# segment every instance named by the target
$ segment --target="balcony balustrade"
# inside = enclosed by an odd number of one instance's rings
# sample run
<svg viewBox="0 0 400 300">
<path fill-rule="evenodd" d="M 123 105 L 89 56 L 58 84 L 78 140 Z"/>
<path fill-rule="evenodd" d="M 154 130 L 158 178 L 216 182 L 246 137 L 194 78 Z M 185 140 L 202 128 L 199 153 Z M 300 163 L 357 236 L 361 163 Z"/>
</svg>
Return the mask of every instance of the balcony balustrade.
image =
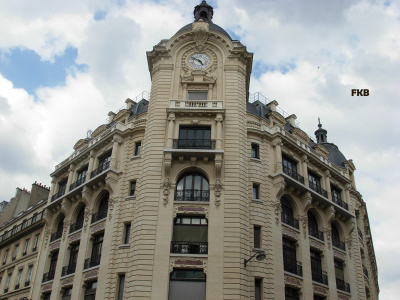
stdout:
<svg viewBox="0 0 400 300">
<path fill-rule="evenodd" d="M 87 259 L 85 259 L 84 264 L 84 269 L 86 269 L 97 266 L 100 264 L 101 259 L 101 255 L 96 255 L 98 256 L 93 256 Z"/>
<path fill-rule="evenodd" d="M 170 107 L 168 108 L 177 109 L 210 109 L 208 110 L 217 109 L 223 109 L 223 101 L 219 100 L 170 100 Z"/>
<path fill-rule="evenodd" d="M 332 245 L 337 248 L 342 249 L 340 250 L 346 251 L 345 243 L 337 239 L 332 239 Z"/>
<path fill-rule="evenodd" d="M 328 285 L 328 279 L 327 272 L 323 271 L 319 272 L 312 272 L 312 280 L 323 284 Z"/>
<path fill-rule="evenodd" d="M 61 276 L 64 277 L 62 276 L 67 276 L 67 275 L 75 273 L 76 265 L 77 264 L 70 264 L 72 265 L 64 266 L 62 269 L 62 271 Z"/>
<path fill-rule="evenodd" d="M 291 226 L 297 229 L 299 229 L 299 221 L 293 217 L 287 215 L 282 212 L 281 213 L 281 220 L 282 222 Z"/>
<path fill-rule="evenodd" d="M 309 227 L 308 228 L 309 235 L 314 237 L 322 241 L 324 241 L 324 233 L 321 231 L 315 228 Z"/>
<path fill-rule="evenodd" d="M 42 278 L 42 282 L 46 282 L 54 279 L 55 271 L 56 270 L 51 270 L 53 271 L 50 271 L 46 273 L 44 273 Z"/>
<path fill-rule="evenodd" d="M 208 252 L 208 243 L 206 242 L 182 242 L 172 241 L 171 244 L 171 253 L 190 254 L 207 254 Z"/>
<path fill-rule="evenodd" d="M 93 223 L 103 219 L 107 217 L 107 214 L 108 210 L 101 210 L 96 213 L 92 214 L 92 218 L 91 223 Z"/>
<path fill-rule="evenodd" d="M 312 190 L 325 197 L 325 198 L 329 198 L 328 197 L 327 191 L 322 188 L 318 185 L 314 184 L 316 183 L 309 182 L 309 186 Z"/>
<path fill-rule="evenodd" d="M 83 177 L 79 179 L 70 185 L 70 189 L 69 190 L 71 191 L 76 188 L 83 184 L 86 180 L 86 176 L 83 176 Z"/>
<path fill-rule="evenodd" d="M 64 188 L 66 187 L 62 188 L 55 194 L 51 197 L 51 202 L 52 202 L 56 200 L 65 194 L 65 192 L 66 188 Z"/>
<path fill-rule="evenodd" d="M 209 200 L 209 190 L 185 189 L 187 190 L 177 190 L 175 194 L 175 201 L 199 201 L 208 202 Z"/>
<path fill-rule="evenodd" d="M 341 198 L 335 197 L 333 197 L 332 200 L 334 203 L 347 210 L 348 210 L 348 204 L 340 199 Z"/>
<path fill-rule="evenodd" d="M 303 275 L 301 262 L 300 262 L 284 257 L 284 270 L 291 273 L 302 277 Z"/>
<path fill-rule="evenodd" d="M 344 292 L 350 293 L 350 284 L 340 279 L 336 278 L 336 283 L 337 289 L 341 290 L 342 291 L 346 291 Z"/>
<path fill-rule="evenodd" d="M 286 166 L 283 165 L 283 172 L 287 175 L 299 182 L 303 184 L 304 184 L 304 177 L 300 175 L 295 171 L 291 169 L 290 169 Z"/>
<path fill-rule="evenodd" d="M 76 231 L 82 228 L 83 226 L 83 220 L 79 220 L 81 221 L 77 221 L 76 223 L 70 225 L 70 229 L 69 232 L 71 233 Z"/>
<path fill-rule="evenodd" d="M 197 149 L 210 150 L 214 150 L 216 146 L 216 141 L 214 140 L 208 139 L 174 139 L 173 142 L 173 149 Z"/>
<path fill-rule="evenodd" d="M 106 163 L 101 164 L 98 168 L 91 172 L 90 178 L 92 178 L 100 174 L 109 168 L 110 164 L 110 162 L 106 162 Z"/>
<path fill-rule="evenodd" d="M 50 241 L 51 242 L 52 242 L 62 237 L 62 233 L 64 232 L 60 231 L 59 232 L 55 232 L 51 234 Z"/>
</svg>

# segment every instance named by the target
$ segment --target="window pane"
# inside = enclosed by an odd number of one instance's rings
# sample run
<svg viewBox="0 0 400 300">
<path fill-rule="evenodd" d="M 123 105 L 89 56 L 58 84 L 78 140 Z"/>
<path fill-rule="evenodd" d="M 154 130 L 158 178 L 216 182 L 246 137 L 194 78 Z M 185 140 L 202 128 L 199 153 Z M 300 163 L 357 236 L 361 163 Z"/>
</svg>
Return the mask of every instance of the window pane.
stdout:
<svg viewBox="0 0 400 300">
<path fill-rule="evenodd" d="M 208 92 L 188 92 L 188 99 L 191 100 L 207 100 L 207 96 Z"/>
<path fill-rule="evenodd" d="M 261 288 L 262 284 L 261 279 L 257 278 L 255 278 L 255 300 L 261 300 Z"/>
<path fill-rule="evenodd" d="M 125 275 L 120 275 L 119 278 L 119 287 L 118 296 L 118 300 L 123 300 L 124 283 L 125 281 Z"/>
<path fill-rule="evenodd" d="M 261 228 L 257 226 L 254 226 L 254 248 L 261 248 Z"/>
</svg>

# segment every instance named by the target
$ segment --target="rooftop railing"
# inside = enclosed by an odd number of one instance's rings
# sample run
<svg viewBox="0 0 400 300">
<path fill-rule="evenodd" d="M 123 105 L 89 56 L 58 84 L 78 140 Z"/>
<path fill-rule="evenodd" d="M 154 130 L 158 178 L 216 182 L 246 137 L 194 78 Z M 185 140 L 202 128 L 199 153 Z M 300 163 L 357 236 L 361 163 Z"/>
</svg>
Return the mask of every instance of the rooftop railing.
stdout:
<svg viewBox="0 0 400 300">
<path fill-rule="evenodd" d="M 287 175 L 299 182 L 303 184 L 304 184 L 304 177 L 300 175 L 295 171 L 291 169 L 290 169 L 286 166 L 283 165 L 283 172 Z"/>
<path fill-rule="evenodd" d="M 223 107 L 223 101 L 219 100 L 170 100 L 170 107 L 168 108 L 175 108 L 194 109 L 222 109 Z"/>
</svg>

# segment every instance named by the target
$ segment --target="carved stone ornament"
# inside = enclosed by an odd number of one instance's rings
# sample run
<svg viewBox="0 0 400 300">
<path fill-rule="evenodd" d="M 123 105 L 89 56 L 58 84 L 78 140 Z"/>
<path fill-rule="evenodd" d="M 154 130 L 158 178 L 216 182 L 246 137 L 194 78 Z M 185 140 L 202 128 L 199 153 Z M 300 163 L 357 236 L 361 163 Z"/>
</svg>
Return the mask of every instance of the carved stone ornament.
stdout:
<svg viewBox="0 0 400 300">
<path fill-rule="evenodd" d="M 89 224 L 89 219 L 92 214 L 92 210 L 91 210 L 86 207 L 85 206 L 84 215 L 84 222 L 83 226 L 84 232 L 86 232 L 88 224 Z"/>
<path fill-rule="evenodd" d="M 170 273 L 172 273 L 174 268 L 185 268 L 198 269 L 202 269 L 205 274 L 207 273 L 207 264 L 205 260 L 201 259 L 180 258 L 175 258 L 177 259 L 172 259 L 170 263 Z"/>
<path fill-rule="evenodd" d="M 215 165 L 215 170 L 217 179 L 218 178 L 220 178 L 222 166 L 223 159 L 222 154 L 216 154 L 215 157 L 214 161 Z"/>
<path fill-rule="evenodd" d="M 51 231 L 50 229 L 46 229 L 44 236 L 44 239 L 45 247 L 47 247 L 50 235 L 51 235 Z"/>
<path fill-rule="evenodd" d="M 117 198 L 115 197 L 111 197 L 110 195 L 108 202 L 109 210 L 108 208 L 109 212 L 108 213 L 109 219 L 111 222 L 113 210 L 116 203 L 117 203 Z"/>
<path fill-rule="evenodd" d="M 306 213 L 305 215 L 304 215 L 299 218 L 302 223 L 302 225 L 304 237 L 305 238 L 307 237 L 308 221 L 308 217 Z"/>
<path fill-rule="evenodd" d="M 297 241 L 299 240 L 299 233 L 292 229 L 285 226 L 282 226 L 282 233 L 283 235 L 293 239 Z"/>
<path fill-rule="evenodd" d="M 276 223 L 277 225 L 279 224 L 281 208 L 281 202 L 279 201 L 274 204 L 274 210 Z"/>
<path fill-rule="evenodd" d="M 345 240 L 346 245 L 347 243 L 349 257 L 351 260 L 352 256 L 352 240 L 351 235 L 349 238 Z"/>
<path fill-rule="evenodd" d="M 208 219 L 209 216 L 208 215 L 209 211 L 207 207 L 202 206 L 195 204 L 184 204 L 174 207 L 174 218 L 176 218 L 178 214 L 185 214 L 198 215 L 196 214 L 202 215 L 206 215 L 204 216 Z"/>
<path fill-rule="evenodd" d="M 215 181 L 214 185 L 215 201 L 215 205 L 218 209 L 219 208 L 221 200 L 221 196 L 222 186 L 221 180 L 219 178 Z"/>
<path fill-rule="evenodd" d="M 162 188 L 163 186 L 163 204 L 165 208 L 168 203 L 171 185 L 170 179 L 168 178 L 166 178 L 163 183 Z"/>
<path fill-rule="evenodd" d="M 324 229 L 325 234 L 326 236 L 326 240 L 328 244 L 328 248 L 331 249 L 331 227 L 328 227 Z"/>
<path fill-rule="evenodd" d="M 63 224 L 63 229 L 62 238 L 64 242 L 65 240 L 65 239 L 67 235 L 67 231 L 70 225 L 70 221 L 66 220 L 67 219 L 64 219 Z"/>
<path fill-rule="evenodd" d="M 285 285 L 296 288 L 300 289 L 302 285 L 302 283 L 299 279 L 286 275 L 285 276 L 284 281 Z"/>
<path fill-rule="evenodd" d="M 193 38 L 196 44 L 198 50 L 202 50 L 208 38 L 209 30 L 209 24 L 201 19 L 197 22 L 192 23 L 193 33 Z"/>
<path fill-rule="evenodd" d="M 170 171 L 172 164 L 172 153 L 165 153 L 164 159 L 164 163 L 165 175 L 167 177 L 169 177 L 170 173 Z"/>
</svg>

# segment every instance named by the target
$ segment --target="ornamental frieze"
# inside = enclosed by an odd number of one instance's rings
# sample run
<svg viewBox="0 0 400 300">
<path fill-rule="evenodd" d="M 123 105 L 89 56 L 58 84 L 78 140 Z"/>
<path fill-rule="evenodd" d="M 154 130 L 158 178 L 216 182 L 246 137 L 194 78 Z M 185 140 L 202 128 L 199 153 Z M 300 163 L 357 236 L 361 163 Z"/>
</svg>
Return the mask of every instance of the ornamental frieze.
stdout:
<svg viewBox="0 0 400 300">
<path fill-rule="evenodd" d="M 98 276 L 98 269 L 90 271 L 86 273 L 85 272 L 84 279 L 86 281 L 87 281 L 91 279 L 97 278 Z"/>
<path fill-rule="evenodd" d="M 59 241 L 55 243 L 53 243 L 50 247 L 50 251 L 52 251 L 56 249 L 59 249 L 60 247 L 60 241 Z"/>
<path fill-rule="evenodd" d="M 183 213 L 186 214 L 198 214 L 205 215 L 207 219 L 208 217 L 208 209 L 204 207 L 199 206 L 194 204 L 190 205 L 188 205 L 176 206 L 174 209 L 174 218 L 179 214 Z"/>
<path fill-rule="evenodd" d="M 333 252 L 335 258 L 338 258 L 342 260 L 345 260 L 345 255 L 341 252 L 334 249 Z"/>
<path fill-rule="evenodd" d="M 174 267 L 175 268 L 190 268 L 203 269 L 204 273 L 207 273 L 207 266 L 206 259 L 193 259 L 187 258 L 189 259 L 182 258 L 178 258 L 176 259 L 171 259 L 170 266 L 170 273 L 173 272 Z"/>
<path fill-rule="evenodd" d="M 321 251 L 325 250 L 324 249 L 324 244 L 315 240 L 314 239 L 310 237 L 309 242 L 310 246 Z"/>
<path fill-rule="evenodd" d="M 343 300 L 350 300 L 350 298 L 348 296 L 338 293 L 338 299 Z"/>
<path fill-rule="evenodd" d="M 72 285 L 74 280 L 74 276 L 72 276 L 62 281 L 61 282 L 61 287 L 64 287 Z"/>
<path fill-rule="evenodd" d="M 314 294 L 318 294 L 317 295 L 325 297 L 328 296 L 328 290 L 324 288 L 318 286 L 314 286 L 313 291 L 314 289 Z"/>
<path fill-rule="evenodd" d="M 302 282 L 296 278 L 286 275 L 285 276 L 284 281 L 285 285 L 300 289 L 302 286 Z"/>
<path fill-rule="evenodd" d="M 285 236 L 290 237 L 296 240 L 299 240 L 299 233 L 287 227 L 282 223 L 283 227 L 282 225 L 282 234 Z"/>
<path fill-rule="evenodd" d="M 52 283 L 42 286 L 42 292 L 45 292 L 50 290 L 51 292 L 52 288 Z"/>
<path fill-rule="evenodd" d="M 91 231 L 91 233 L 92 235 L 100 231 L 104 230 L 105 226 L 105 221 L 104 221 L 100 223 L 99 223 L 94 226 L 92 226 Z"/>
<path fill-rule="evenodd" d="M 81 232 L 78 232 L 80 233 L 74 235 L 69 238 L 68 243 L 69 244 L 70 244 L 78 240 L 80 240 L 81 236 Z"/>
</svg>

